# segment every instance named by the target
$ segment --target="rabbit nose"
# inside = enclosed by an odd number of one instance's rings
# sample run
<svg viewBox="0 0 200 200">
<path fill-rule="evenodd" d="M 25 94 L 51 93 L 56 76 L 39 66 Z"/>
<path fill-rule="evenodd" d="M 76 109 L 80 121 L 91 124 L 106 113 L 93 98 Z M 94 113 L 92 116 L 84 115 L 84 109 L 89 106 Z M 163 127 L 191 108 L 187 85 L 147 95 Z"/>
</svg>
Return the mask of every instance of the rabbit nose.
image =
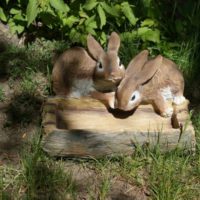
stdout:
<svg viewBox="0 0 200 200">
<path fill-rule="evenodd" d="M 114 75 L 116 74 L 111 74 L 109 78 L 111 81 L 116 82 L 120 82 L 122 78 L 122 77 Z"/>
</svg>

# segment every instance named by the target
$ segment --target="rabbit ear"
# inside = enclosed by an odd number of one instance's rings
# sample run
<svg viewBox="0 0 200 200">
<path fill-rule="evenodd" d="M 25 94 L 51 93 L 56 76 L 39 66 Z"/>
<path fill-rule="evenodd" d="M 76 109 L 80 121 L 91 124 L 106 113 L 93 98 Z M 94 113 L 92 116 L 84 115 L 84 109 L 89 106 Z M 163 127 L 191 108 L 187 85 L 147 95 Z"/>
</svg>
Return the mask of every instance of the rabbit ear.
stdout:
<svg viewBox="0 0 200 200">
<path fill-rule="evenodd" d="M 149 54 L 148 50 L 144 50 L 142 51 L 134 57 L 128 65 L 128 66 L 126 70 L 126 75 L 124 76 L 136 76 L 142 69 L 145 63 L 147 62 L 148 58 L 148 54 Z"/>
<path fill-rule="evenodd" d="M 99 60 L 99 58 L 104 52 L 103 48 L 101 46 L 90 33 L 87 38 L 87 45 L 89 52 L 91 55 L 95 60 Z"/>
<path fill-rule="evenodd" d="M 108 44 L 108 51 L 114 51 L 118 52 L 120 45 L 120 39 L 119 35 L 115 32 L 112 32 L 109 39 Z"/>
<path fill-rule="evenodd" d="M 154 76 L 156 72 L 160 67 L 162 65 L 163 57 L 160 55 L 157 56 L 157 57 L 146 62 L 143 68 L 139 74 L 135 77 L 135 79 L 139 85 L 143 84 L 149 80 Z"/>
</svg>

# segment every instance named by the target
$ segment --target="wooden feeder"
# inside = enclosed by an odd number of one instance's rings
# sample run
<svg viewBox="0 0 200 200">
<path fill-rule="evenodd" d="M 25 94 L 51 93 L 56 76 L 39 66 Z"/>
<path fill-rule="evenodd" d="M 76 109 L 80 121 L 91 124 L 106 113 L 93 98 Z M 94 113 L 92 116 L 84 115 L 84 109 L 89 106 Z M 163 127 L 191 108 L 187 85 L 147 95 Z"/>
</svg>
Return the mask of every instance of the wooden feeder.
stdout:
<svg viewBox="0 0 200 200">
<path fill-rule="evenodd" d="M 165 151 L 174 149 L 178 147 L 190 150 L 193 150 L 195 146 L 195 135 L 188 111 L 188 105 L 183 105 L 176 108 L 177 114 L 172 116 L 172 118 L 163 118 L 156 113 L 151 105 L 142 105 L 132 112 L 125 112 L 117 110 L 110 111 L 99 101 L 89 98 L 83 98 L 79 99 L 71 98 L 64 98 L 52 97 L 47 100 L 44 106 L 43 113 L 43 122 L 42 122 L 45 134 L 43 137 L 42 144 L 44 151 L 53 156 L 98 157 L 108 155 L 124 155 L 132 154 L 137 146 L 150 145 L 148 146 L 152 147 L 159 143 L 161 149 Z"/>
</svg>

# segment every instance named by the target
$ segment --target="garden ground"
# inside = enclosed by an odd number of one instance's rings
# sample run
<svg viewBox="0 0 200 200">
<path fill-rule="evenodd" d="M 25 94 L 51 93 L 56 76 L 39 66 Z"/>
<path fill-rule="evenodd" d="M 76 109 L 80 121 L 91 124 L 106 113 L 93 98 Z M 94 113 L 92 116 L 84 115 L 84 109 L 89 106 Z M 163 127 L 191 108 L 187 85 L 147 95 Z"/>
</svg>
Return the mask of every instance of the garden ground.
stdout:
<svg viewBox="0 0 200 200">
<path fill-rule="evenodd" d="M 198 101 L 195 99 L 191 99 L 192 120 L 195 127 L 197 141 L 196 152 L 188 152 L 178 149 L 171 152 L 165 153 L 160 152 L 159 146 L 152 150 L 146 148 L 142 150 L 139 146 L 132 156 L 121 156 L 109 158 L 93 159 L 60 159 L 50 157 L 43 152 L 41 148 L 41 138 L 42 134 L 41 123 L 41 118 L 42 106 L 46 98 L 52 94 L 51 81 L 52 58 L 55 52 L 61 52 L 67 47 L 66 43 L 39 39 L 26 47 L 21 47 L 9 46 L 0 56 L 1 63 L 0 70 L 1 74 L 0 81 L 0 199 L 7 199 L 95 199 L 115 199 L 113 200 L 134 199 L 180 200 L 191 199 L 195 200 L 200 199 L 200 159 L 199 146 L 200 118 Z M 126 52 L 121 51 L 121 55 L 124 60 L 128 60 Z M 197 95 L 198 89 L 193 96 Z"/>
</svg>

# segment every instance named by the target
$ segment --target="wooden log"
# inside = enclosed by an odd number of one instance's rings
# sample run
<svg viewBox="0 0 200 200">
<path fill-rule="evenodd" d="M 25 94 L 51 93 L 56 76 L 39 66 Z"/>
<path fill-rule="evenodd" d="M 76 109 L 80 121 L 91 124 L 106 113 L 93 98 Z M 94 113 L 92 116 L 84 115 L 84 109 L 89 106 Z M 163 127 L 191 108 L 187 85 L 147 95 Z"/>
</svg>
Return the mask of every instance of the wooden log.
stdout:
<svg viewBox="0 0 200 200">
<path fill-rule="evenodd" d="M 55 97 L 47 100 L 43 110 L 43 122 L 42 122 L 45 134 L 42 141 L 44 151 L 53 156 L 66 156 L 89 157 L 91 156 L 96 157 L 108 155 L 123 154 L 132 154 L 134 151 L 137 145 L 148 145 L 152 147 L 158 144 L 164 151 L 176 148 L 177 146 L 191 150 L 195 148 L 195 135 L 188 112 L 187 103 L 176 108 L 177 113 L 171 118 L 164 118 L 156 113 L 151 105 L 141 105 L 136 110 L 129 112 L 125 112 L 117 110 L 109 110 L 99 101 L 89 98 L 76 99 L 70 98 L 67 99 Z"/>
</svg>

